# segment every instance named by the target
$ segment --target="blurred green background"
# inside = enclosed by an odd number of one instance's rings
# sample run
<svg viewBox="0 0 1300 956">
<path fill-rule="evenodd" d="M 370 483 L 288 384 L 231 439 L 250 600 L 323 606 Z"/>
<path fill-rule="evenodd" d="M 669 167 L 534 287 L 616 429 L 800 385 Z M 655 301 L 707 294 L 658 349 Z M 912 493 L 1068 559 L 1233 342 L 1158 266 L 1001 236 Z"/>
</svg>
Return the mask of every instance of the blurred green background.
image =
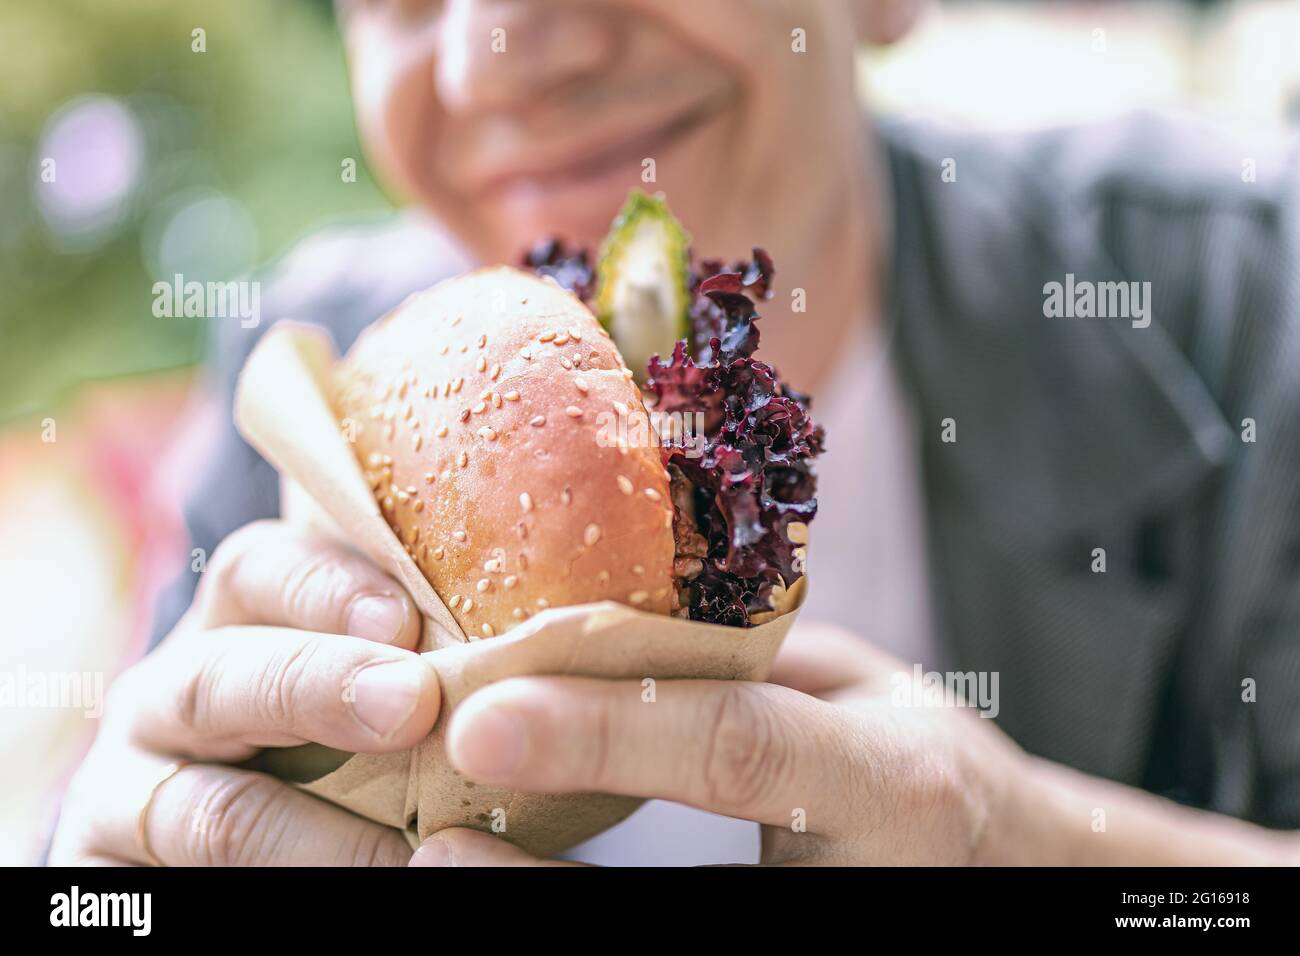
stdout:
<svg viewBox="0 0 1300 956">
<path fill-rule="evenodd" d="M 0 421 L 57 411 L 78 382 L 190 365 L 200 356 L 207 324 L 193 319 L 158 319 L 152 313 L 152 283 L 177 271 L 201 280 L 229 278 L 284 251 L 310 225 L 332 216 L 389 205 L 366 173 L 355 134 L 340 42 L 328 0 L 0 0 Z M 356 182 L 343 181 L 341 162 L 356 159 Z M 206 52 L 195 52 L 194 28 L 203 28 Z"/>
</svg>

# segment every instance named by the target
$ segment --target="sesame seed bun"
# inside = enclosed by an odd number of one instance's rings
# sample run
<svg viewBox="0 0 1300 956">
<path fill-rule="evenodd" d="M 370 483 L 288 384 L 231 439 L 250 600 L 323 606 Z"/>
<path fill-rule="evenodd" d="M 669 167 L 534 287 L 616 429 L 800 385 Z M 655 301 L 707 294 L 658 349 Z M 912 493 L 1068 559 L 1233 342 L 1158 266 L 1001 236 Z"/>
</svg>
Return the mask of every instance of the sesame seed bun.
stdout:
<svg viewBox="0 0 1300 956">
<path fill-rule="evenodd" d="M 642 398 L 616 347 L 577 297 L 548 281 L 502 266 L 473 272 L 413 296 L 366 331 L 336 369 L 334 403 L 385 518 L 470 639 L 499 635 L 543 608 L 611 600 L 665 615 L 672 609 L 674 541 L 668 476 L 653 442 L 618 442 L 618 434 L 651 434 Z M 623 408 L 628 430 L 614 427 Z"/>
</svg>

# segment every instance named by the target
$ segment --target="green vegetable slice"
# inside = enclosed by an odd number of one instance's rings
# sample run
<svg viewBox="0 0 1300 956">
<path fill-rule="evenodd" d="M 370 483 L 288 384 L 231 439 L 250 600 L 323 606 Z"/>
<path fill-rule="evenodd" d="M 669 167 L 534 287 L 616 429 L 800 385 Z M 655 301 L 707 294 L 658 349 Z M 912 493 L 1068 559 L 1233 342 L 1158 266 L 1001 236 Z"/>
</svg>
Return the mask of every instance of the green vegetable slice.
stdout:
<svg viewBox="0 0 1300 956">
<path fill-rule="evenodd" d="M 662 199 L 633 190 L 603 243 L 597 267 L 598 288 L 595 302 L 597 316 L 613 339 L 638 382 L 644 381 L 648 360 L 655 354 L 668 357 L 677 341 L 688 336 L 689 293 L 687 252 L 690 238 Z"/>
</svg>

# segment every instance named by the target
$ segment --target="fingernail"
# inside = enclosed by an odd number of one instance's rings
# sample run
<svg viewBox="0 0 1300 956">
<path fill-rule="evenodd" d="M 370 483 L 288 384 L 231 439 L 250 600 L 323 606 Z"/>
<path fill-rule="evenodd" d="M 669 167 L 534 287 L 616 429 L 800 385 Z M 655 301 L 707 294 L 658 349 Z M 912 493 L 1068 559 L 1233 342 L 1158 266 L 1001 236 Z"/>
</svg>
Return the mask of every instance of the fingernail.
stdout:
<svg viewBox="0 0 1300 956">
<path fill-rule="evenodd" d="M 461 771 L 471 777 L 485 781 L 507 780 L 522 764 L 528 747 L 528 729 L 522 718 L 513 709 L 498 707 L 483 710 L 468 717 L 457 740 L 457 755 Z"/>
<path fill-rule="evenodd" d="M 402 729 L 416 708 L 425 684 L 427 665 L 416 659 L 380 663 L 363 668 L 354 678 L 350 703 L 353 713 L 361 723 L 374 733 L 382 737 L 389 737 Z"/>
<path fill-rule="evenodd" d="M 430 838 L 415 851 L 410 862 L 409 866 L 446 867 L 454 865 L 448 844 L 441 836 L 436 835 Z"/>
<path fill-rule="evenodd" d="M 391 644 L 400 636 L 405 622 L 405 610 L 400 600 L 390 596 L 365 594 L 355 599 L 350 606 L 347 618 L 347 634 L 382 643 Z"/>
</svg>

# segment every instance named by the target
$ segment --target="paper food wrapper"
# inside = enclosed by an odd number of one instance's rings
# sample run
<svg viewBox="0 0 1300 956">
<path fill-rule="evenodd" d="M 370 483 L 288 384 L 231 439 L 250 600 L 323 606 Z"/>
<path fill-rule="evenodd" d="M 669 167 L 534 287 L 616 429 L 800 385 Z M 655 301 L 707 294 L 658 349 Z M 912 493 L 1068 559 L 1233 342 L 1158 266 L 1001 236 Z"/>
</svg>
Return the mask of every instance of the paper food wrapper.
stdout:
<svg viewBox="0 0 1300 956">
<path fill-rule="evenodd" d="M 640 804 L 637 799 L 599 794 L 520 794 L 477 784 L 457 773 L 446 757 L 443 737 L 449 717 L 466 697 L 491 682 L 513 676 L 564 675 L 641 680 L 683 678 L 764 680 L 802 601 L 805 577 L 781 598 L 782 612 L 752 628 L 733 628 L 651 614 L 612 602 L 548 609 L 496 638 L 470 641 L 389 528 L 340 429 L 329 400 L 329 377 L 337 355 L 328 334 L 314 326 L 282 322 L 266 334 L 243 368 L 236 396 L 235 421 L 240 432 L 282 475 L 282 517 L 333 535 L 359 550 L 405 586 L 424 617 L 421 650 L 440 678 L 443 705 L 433 732 L 415 749 L 393 754 L 345 754 L 314 745 L 265 753 L 264 766 L 308 791 L 373 820 L 404 830 L 412 844 L 447 827 L 469 827 L 496 833 L 536 855 L 547 856 L 581 842 L 622 820 Z"/>
</svg>

